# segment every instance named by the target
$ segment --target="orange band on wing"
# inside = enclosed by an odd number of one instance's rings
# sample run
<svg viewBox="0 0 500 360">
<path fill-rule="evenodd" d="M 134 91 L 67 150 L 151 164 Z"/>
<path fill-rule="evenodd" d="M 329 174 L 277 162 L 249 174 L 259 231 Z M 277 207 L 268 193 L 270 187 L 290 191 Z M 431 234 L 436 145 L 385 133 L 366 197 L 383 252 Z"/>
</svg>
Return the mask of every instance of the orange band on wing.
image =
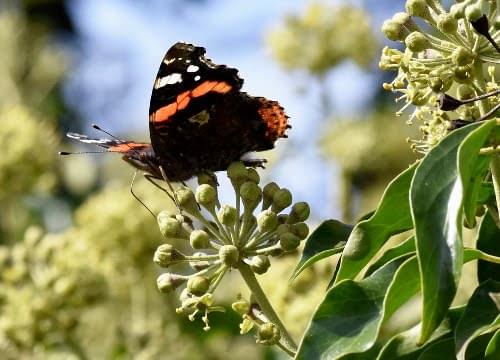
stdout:
<svg viewBox="0 0 500 360">
<path fill-rule="evenodd" d="M 107 151 L 124 153 L 136 148 L 144 148 L 149 146 L 151 145 L 146 143 L 142 143 L 124 142 L 126 143 L 122 143 L 109 147 Z"/>
<path fill-rule="evenodd" d="M 191 91 L 186 91 L 178 95 L 175 102 L 169 104 L 155 111 L 150 117 L 151 121 L 156 123 L 161 122 L 165 122 L 178 111 L 186 108 L 192 98 L 200 97 L 210 92 L 215 92 L 223 94 L 229 92 L 233 87 L 225 82 L 209 81 L 205 81 Z"/>
</svg>

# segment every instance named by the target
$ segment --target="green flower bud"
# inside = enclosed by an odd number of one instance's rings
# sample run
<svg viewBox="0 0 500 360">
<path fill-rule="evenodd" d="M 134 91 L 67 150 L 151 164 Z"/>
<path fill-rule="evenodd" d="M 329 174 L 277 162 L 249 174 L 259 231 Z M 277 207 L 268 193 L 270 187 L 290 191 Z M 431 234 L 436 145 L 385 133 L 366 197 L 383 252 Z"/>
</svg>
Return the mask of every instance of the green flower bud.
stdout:
<svg viewBox="0 0 500 360">
<path fill-rule="evenodd" d="M 259 326 L 257 334 L 257 343 L 265 345 L 274 345 L 278 343 L 281 337 L 280 331 L 276 325 L 268 322 L 263 324 Z"/>
<path fill-rule="evenodd" d="M 470 86 L 465 84 L 462 84 L 458 86 L 457 91 L 457 95 L 458 99 L 463 100 L 469 99 L 474 97 L 475 95 L 474 89 Z"/>
<path fill-rule="evenodd" d="M 159 226 L 160 231 L 164 237 L 169 238 L 176 237 L 179 235 L 181 228 L 181 223 L 177 219 L 172 217 L 168 211 L 162 211 L 158 214 L 157 219 Z"/>
<path fill-rule="evenodd" d="M 398 12 L 393 15 L 392 20 L 397 23 L 400 24 L 410 31 L 417 31 L 420 29 L 419 28 L 408 13 L 404 12 Z"/>
<path fill-rule="evenodd" d="M 262 204 L 263 209 L 267 209 L 272 203 L 274 194 L 280 189 L 278 185 L 274 182 L 271 182 L 264 186 L 263 191 L 263 206 Z"/>
<path fill-rule="evenodd" d="M 284 224 L 288 223 L 289 217 L 289 215 L 287 214 L 279 214 L 278 217 L 278 224 Z"/>
<path fill-rule="evenodd" d="M 210 244 L 210 239 L 208 233 L 203 230 L 194 230 L 190 235 L 190 243 L 192 248 L 195 249 L 204 249 L 209 248 Z"/>
<path fill-rule="evenodd" d="M 270 210 L 265 210 L 259 214 L 257 221 L 258 227 L 261 232 L 270 232 L 275 230 L 278 225 L 278 219 L 277 214 Z"/>
<path fill-rule="evenodd" d="M 465 3 L 461 3 L 453 4 L 450 8 L 450 14 L 453 18 L 457 20 L 465 17 L 465 8 L 467 5 L 467 3 L 463 2 Z"/>
<path fill-rule="evenodd" d="M 404 41 L 405 37 L 407 36 L 409 32 L 408 31 L 403 24 L 402 24 L 391 19 L 387 19 L 389 20 L 385 20 L 382 26 L 382 31 L 387 38 L 392 41 Z"/>
<path fill-rule="evenodd" d="M 310 209 L 309 205 L 305 202 L 299 202 L 295 204 L 294 204 L 289 215 L 288 222 L 291 223 L 302 222 L 308 219 L 308 218 L 310 214 Z"/>
<path fill-rule="evenodd" d="M 217 200 L 217 192 L 215 188 L 208 184 L 202 184 L 197 187 L 196 192 L 196 198 L 197 202 L 203 206 L 208 210 L 210 210 L 214 208 Z"/>
<path fill-rule="evenodd" d="M 236 209 L 233 207 L 228 205 L 224 205 L 218 210 L 217 217 L 218 219 L 223 225 L 228 226 L 233 226 L 235 223 L 238 216 Z"/>
<path fill-rule="evenodd" d="M 419 17 L 426 20 L 431 21 L 432 21 L 432 19 L 427 2 L 426 0 L 407 0 L 405 8 L 407 12 L 409 15 Z"/>
<path fill-rule="evenodd" d="M 260 274 L 264 274 L 268 270 L 270 266 L 270 262 L 268 257 L 264 255 L 258 255 L 251 258 L 250 266 L 253 272 L 260 275 Z"/>
<path fill-rule="evenodd" d="M 227 175 L 234 187 L 237 189 L 241 186 L 241 184 L 247 180 L 247 177 L 248 171 L 244 164 L 240 161 L 236 162 L 234 162 L 230 164 L 227 170 Z"/>
<path fill-rule="evenodd" d="M 429 98 L 429 94 L 425 91 L 411 87 L 408 87 L 408 91 L 407 94 L 408 98 L 412 104 L 418 106 L 422 106 L 426 104 L 428 102 Z"/>
<path fill-rule="evenodd" d="M 247 181 L 241 185 L 240 192 L 241 198 L 244 205 L 247 211 L 253 211 L 260 202 L 262 198 L 262 192 L 259 186 L 253 182 Z"/>
<path fill-rule="evenodd" d="M 432 47 L 430 42 L 425 35 L 419 32 L 413 32 L 407 36 L 405 40 L 405 44 L 407 48 L 414 52 L 420 52 Z"/>
<path fill-rule="evenodd" d="M 288 233 L 281 234 L 279 237 L 279 241 L 281 249 L 285 251 L 292 251 L 296 249 L 300 244 L 300 238 L 294 234 L 290 232 L 286 232 Z"/>
<path fill-rule="evenodd" d="M 454 80 L 459 83 L 466 83 L 471 81 L 472 75 L 471 68 L 468 66 L 457 66 L 454 70 Z"/>
<path fill-rule="evenodd" d="M 465 66 L 472 63 L 474 60 L 474 54 L 468 49 L 461 46 L 459 46 L 452 52 L 451 57 L 453 63 L 459 66 Z"/>
<path fill-rule="evenodd" d="M 476 21 L 484 15 L 482 7 L 479 0 L 479 2 L 477 3 L 466 6 L 465 11 L 465 16 L 467 20 L 472 22 Z"/>
<path fill-rule="evenodd" d="M 307 237 L 309 233 L 309 228 L 307 224 L 303 222 L 298 222 L 300 223 L 293 224 L 292 227 L 292 232 L 298 237 L 302 240 L 306 238 L 308 238 Z"/>
<path fill-rule="evenodd" d="M 240 300 L 235 302 L 231 305 L 233 310 L 239 314 L 242 315 L 247 315 L 250 310 L 250 305 L 247 301 L 243 300 Z"/>
<path fill-rule="evenodd" d="M 204 295 L 208 290 L 210 286 L 210 281 L 207 277 L 203 276 L 193 276 L 191 277 L 190 277 L 187 283 L 187 288 L 190 293 L 194 295 L 199 296 Z"/>
<path fill-rule="evenodd" d="M 161 267 L 165 268 L 178 261 L 185 259 L 185 256 L 180 252 L 175 249 L 172 245 L 168 244 L 161 244 L 156 250 L 154 254 L 153 261 Z"/>
<path fill-rule="evenodd" d="M 274 193 L 272 205 L 271 210 L 277 213 L 281 212 L 282 210 L 291 205 L 292 201 L 292 195 L 288 189 L 280 189 Z"/>
<path fill-rule="evenodd" d="M 256 169 L 252 168 L 248 168 L 247 170 L 248 172 L 247 177 L 248 181 L 255 182 L 253 183 L 259 184 L 260 180 L 260 177 Z"/>
<path fill-rule="evenodd" d="M 278 226 L 276 230 L 276 233 L 278 236 L 285 233 L 291 232 L 291 225 L 289 224 L 283 223 Z"/>
<path fill-rule="evenodd" d="M 215 188 L 218 186 L 218 183 L 216 175 L 212 172 L 208 172 L 206 171 L 198 175 L 197 179 L 198 181 L 198 185 L 206 184 L 210 185 Z"/>
<path fill-rule="evenodd" d="M 199 209 L 193 192 L 189 187 L 182 186 L 175 191 L 177 197 L 180 205 L 182 209 L 183 209 L 188 213 L 192 215 L 199 215 Z"/>
<path fill-rule="evenodd" d="M 496 16 L 493 22 L 493 26 L 495 30 L 500 30 L 500 15 L 499 15 L 497 16 Z"/>
<path fill-rule="evenodd" d="M 181 275 L 170 273 L 162 273 L 157 279 L 157 286 L 160 292 L 165 293 L 171 292 L 186 282 L 187 278 L 187 277 Z"/>
<path fill-rule="evenodd" d="M 439 16 L 439 17 L 437 25 L 439 30 L 446 34 L 455 34 L 457 30 L 458 24 L 458 22 L 456 18 L 450 14 L 444 13 Z"/>
<path fill-rule="evenodd" d="M 229 266 L 233 266 L 237 264 L 239 259 L 239 251 L 237 247 L 233 245 L 225 245 L 220 248 L 219 253 L 219 257 L 222 262 L 226 265 Z"/>
</svg>

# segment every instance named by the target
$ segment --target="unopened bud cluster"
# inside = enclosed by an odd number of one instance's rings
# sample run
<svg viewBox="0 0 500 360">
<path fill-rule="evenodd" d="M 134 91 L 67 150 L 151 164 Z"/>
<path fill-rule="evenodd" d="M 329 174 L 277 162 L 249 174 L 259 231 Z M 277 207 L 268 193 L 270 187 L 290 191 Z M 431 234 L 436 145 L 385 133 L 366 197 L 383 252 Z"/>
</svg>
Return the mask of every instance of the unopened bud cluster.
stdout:
<svg viewBox="0 0 500 360">
<path fill-rule="evenodd" d="M 455 1 L 448 10 L 440 0 L 406 0 L 405 12 L 398 13 L 383 23 L 382 30 L 389 40 L 403 42 L 405 47 L 403 51 L 388 47 L 384 47 L 379 65 L 381 69 L 396 71 L 397 75 L 391 83 L 384 84 L 385 89 L 401 94 L 397 100 L 404 100 L 405 104 L 397 114 L 401 114 L 407 107 L 414 106 L 415 110 L 410 115 L 410 123 L 415 119 L 420 120 L 423 139 L 412 141 L 412 147 L 417 151 L 425 153 L 436 144 L 452 129 L 456 120 L 474 122 L 499 102 L 500 97 L 494 96 L 477 101 L 465 102 L 462 101 L 499 89 L 495 78 L 493 65 L 500 61 L 500 55 L 492 41 L 498 43 L 500 23 L 496 1 L 476 0 Z M 442 101 L 444 94 L 460 102 L 452 109 L 443 105 Z M 483 75 L 483 67 L 488 69 L 488 75 Z M 418 24 L 423 22 L 426 22 L 425 29 Z"/>
<path fill-rule="evenodd" d="M 256 274 L 262 274 L 269 270 L 271 257 L 295 250 L 308 235 L 309 229 L 305 222 L 309 216 L 310 210 L 308 204 L 303 202 L 293 203 L 291 192 L 273 182 L 263 186 L 259 186 L 260 178 L 255 169 L 245 167 L 242 162 L 235 162 L 229 166 L 227 173 L 235 192 L 235 203 L 221 205 L 218 199 L 217 182 L 214 175 L 198 177 L 199 187 L 193 192 L 190 188 L 183 186 L 177 189 L 175 194 L 184 215 L 178 215 L 161 212 L 158 216 L 159 228 L 168 242 L 158 247 L 154 255 L 154 262 L 161 267 L 165 268 L 181 263 L 189 264 L 194 271 L 191 275 L 184 275 L 168 272 L 161 274 L 157 280 L 158 289 L 163 292 L 170 292 L 184 285 L 180 298 L 182 304 L 176 311 L 189 314 L 192 320 L 201 311 L 208 330 L 208 312 L 223 310 L 212 304 L 212 294 L 227 271 L 242 266 L 248 266 Z M 179 244 L 182 240 L 193 250 L 192 254 L 185 254 L 170 244 Z M 193 220 L 202 225 L 200 229 L 193 229 Z M 284 214 L 286 208 L 291 209 Z"/>
</svg>

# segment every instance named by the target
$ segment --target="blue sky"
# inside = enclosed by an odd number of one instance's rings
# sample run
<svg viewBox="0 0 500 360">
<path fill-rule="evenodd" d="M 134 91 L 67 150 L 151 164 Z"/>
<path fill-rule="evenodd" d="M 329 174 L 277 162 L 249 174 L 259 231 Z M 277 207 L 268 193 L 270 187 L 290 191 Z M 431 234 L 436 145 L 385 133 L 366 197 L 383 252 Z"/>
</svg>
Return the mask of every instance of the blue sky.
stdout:
<svg viewBox="0 0 500 360">
<path fill-rule="evenodd" d="M 284 156 L 269 178 L 291 189 L 297 200 L 309 201 L 313 206 L 315 215 L 320 218 L 340 216 L 335 200 L 338 194 L 334 179 L 338 171 L 335 166 L 322 160 L 316 146 L 324 121 L 317 98 L 318 85 L 306 74 L 285 72 L 272 58 L 265 42 L 266 37 L 270 30 L 281 23 L 285 14 L 301 12 L 310 2 L 304 1 L 268 1 L 264 0 L 242 1 L 219 0 L 215 1 L 188 1 L 75 0 L 68 3 L 81 40 L 73 54 L 74 69 L 67 82 L 66 93 L 68 101 L 80 107 L 82 116 L 90 123 L 95 122 L 119 135 L 137 134 L 139 140 L 149 140 L 147 116 L 152 84 L 160 62 L 166 50 L 177 41 L 187 41 L 206 48 L 208 56 L 216 62 L 238 68 L 245 81 L 243 89 L 253 95 L 264 96 L 280 102 L 285 108 L 294 128 L 288 133 L 295 147 L 287 146 L 287 141 L 280 140 L 276 151 Z M 376 76 L 347 63 L 340 66 L 328 76 L 328 87 L 331 91 L 332 105 L 339 117 L 363 111 L 370 101 L 378 84 Z M 387 11 L 379 1 L 365 1 L 364 6 L 368 8 L 374 17 L 374 29 L 379 28 Z"/>
</svg>

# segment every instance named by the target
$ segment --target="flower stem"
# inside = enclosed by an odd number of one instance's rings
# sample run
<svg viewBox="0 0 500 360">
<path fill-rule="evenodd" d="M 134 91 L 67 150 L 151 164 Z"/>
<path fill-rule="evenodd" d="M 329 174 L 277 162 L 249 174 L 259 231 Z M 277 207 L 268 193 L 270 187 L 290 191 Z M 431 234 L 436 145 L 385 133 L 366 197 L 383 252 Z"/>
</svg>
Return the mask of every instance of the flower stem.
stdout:
<svg viewBox="0 0 500 360">
<path fill-rule="evenodd" d="M 296 343 L 288 332 L 273 308 L 262 289 L 250 267 L 243 263 L 239 263 L 238 269 L 247 285 L 261 308 L 262 311 L 269 320 L 271 322 L 279 328 L 282 340 L 283 341 L 282 346 L 286 348 L 287 354 L 293 356 L 297 349 Z"/>
</svg>

